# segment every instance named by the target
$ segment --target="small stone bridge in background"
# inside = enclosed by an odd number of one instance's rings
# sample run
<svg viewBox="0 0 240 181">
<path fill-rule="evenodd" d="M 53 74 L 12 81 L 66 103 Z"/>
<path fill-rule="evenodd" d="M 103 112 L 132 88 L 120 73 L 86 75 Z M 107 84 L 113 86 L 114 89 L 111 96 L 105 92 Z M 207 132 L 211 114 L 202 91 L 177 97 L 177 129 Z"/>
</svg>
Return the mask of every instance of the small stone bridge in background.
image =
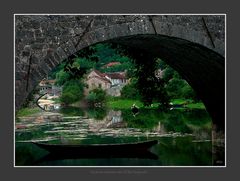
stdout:
<svg viewBox="0 0 240 181">
<path fill-rule="evenodd" d="M 202 100 L 211 116 L 214 124 L 222 130 L 224 130 L 225 122 L 225 22 L 225 15 L 15 15 L 15 105 L 17 110 L 21 107 L 29 94 L 42 79 L 55 67 L 68 57 L 74 54 L 84 48 L 100 42 L 108 42 L 117 43 L 124 46 L 132 48 L 137 48 L 163 60 L 178 71 L 182 77 L 186 79 Z"/>
</svg>

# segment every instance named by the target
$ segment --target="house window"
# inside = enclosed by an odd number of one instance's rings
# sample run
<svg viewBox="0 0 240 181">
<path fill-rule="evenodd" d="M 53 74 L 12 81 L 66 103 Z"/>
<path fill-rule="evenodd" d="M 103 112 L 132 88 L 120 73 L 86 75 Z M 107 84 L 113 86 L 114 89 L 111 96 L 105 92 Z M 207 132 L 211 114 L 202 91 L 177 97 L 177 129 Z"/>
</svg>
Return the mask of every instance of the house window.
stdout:
<svg viewBox="0 0 240 181">
<path fill-rule="evenodd" d="M 98 88 L 102 88 L 102 86 L 99 82 L 98 87 Z"/>
</svg>

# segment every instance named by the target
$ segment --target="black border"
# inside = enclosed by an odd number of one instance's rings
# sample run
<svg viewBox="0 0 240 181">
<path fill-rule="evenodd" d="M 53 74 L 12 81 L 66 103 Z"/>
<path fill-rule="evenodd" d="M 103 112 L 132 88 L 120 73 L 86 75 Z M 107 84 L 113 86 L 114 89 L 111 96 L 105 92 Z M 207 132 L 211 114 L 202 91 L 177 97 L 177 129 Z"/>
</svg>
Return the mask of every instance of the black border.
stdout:
<svg viewBox="0 0 240 181">
<path fill-rule="evenodd" d="M 238 108 L 239 82 L 237 73 L 239 68 L 238 53 L 239 42 L 237 42 L 239 30 L 239 18 L 238 4 L 228 2 L 203 0 L 195 2 L 190 0 L 186 1 L 177 1 L 169 0 L 165 2 L 160 1 L 156 2 L 149 0 L 145 2 L 139 1 L 134 2 L 129 0 L 113 1 L 97 1 L 93 2 L 92 0 L 71 2 L 71 0 L 66 2 L 62 1 L 53 2 L 49 0 L 33 1 L 31 0 L 14 2 L 10 0 L 1 4 L 1 26 L 0 30 L 1 40 L 1 74 L 0 79 L 3 86 L 1 86 L 1 99 L 4 103 L 1 105 L 0 140 L 2 144 L 1 149 L 0 160 L 1 180 L 14 180 L 18 179 L 31 180 L 79 180 L 101 179 L 104 177 L 110 180 L 126 178 L 133 179 L 144 179 L 177 180 L 181 179 L 188 180 L 201 180 L 205 179 L 218 180 L 224 180 L 238 177 L 237 173 L 239 160 L 238 151 L 239 151 L 237 129 L 239 128 L 238 113 L 237 115 Z M 157 13 L 161 14 L 166 13 L 227 13 L 227 168 L 136 168 L 132 169 L 124 168 L 34 168 L 14 168 L 13 161 L 13 60 L 13 13 Z"/>
</svg>

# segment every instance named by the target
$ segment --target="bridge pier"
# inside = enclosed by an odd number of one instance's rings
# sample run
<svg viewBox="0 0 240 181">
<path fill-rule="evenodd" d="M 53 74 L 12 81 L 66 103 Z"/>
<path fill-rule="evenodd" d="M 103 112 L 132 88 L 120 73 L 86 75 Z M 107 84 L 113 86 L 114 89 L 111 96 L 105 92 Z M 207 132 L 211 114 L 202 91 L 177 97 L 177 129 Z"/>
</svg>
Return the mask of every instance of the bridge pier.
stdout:
<svg viewBox="0 0 240 181">
<path fill-rule="evenodd" d="M 225 164 L 225 149 L 226 145 L 225 138 L 225 132 L 217 127 L 219 126 L 215 124 L 213 124 L 212 127 L 212 164 L 215 166 L 224 166 Z"/>
</svg>

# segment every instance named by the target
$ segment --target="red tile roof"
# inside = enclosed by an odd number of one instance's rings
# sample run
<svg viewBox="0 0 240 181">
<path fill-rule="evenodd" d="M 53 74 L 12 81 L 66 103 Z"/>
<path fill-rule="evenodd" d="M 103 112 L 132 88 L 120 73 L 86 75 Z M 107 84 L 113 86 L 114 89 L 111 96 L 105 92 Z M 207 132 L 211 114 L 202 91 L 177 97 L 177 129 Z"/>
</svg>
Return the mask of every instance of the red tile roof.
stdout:
<svg viewBox="0 0 240 181">
<path fill-rule="evenodd" d="M 112 79 L 126 79 L 125 75 L 121 73 L 106 73 L 106 77 L 107 76 Z"/>
<path fill-rule="evenodd" d="M 101 71 L 95 70 L 93 70 L 95 73 L 101 77 L 105 77 L 105 74 L 100 72 Z"/>
<path fill-rule="evenodd" d="M 114 61 L 116 62 L 111 62 L 103 66 L 106 67 L 111 67 L 112 66 L 121 64 L 122 63 L 118 62 Z"/>
</svg>

